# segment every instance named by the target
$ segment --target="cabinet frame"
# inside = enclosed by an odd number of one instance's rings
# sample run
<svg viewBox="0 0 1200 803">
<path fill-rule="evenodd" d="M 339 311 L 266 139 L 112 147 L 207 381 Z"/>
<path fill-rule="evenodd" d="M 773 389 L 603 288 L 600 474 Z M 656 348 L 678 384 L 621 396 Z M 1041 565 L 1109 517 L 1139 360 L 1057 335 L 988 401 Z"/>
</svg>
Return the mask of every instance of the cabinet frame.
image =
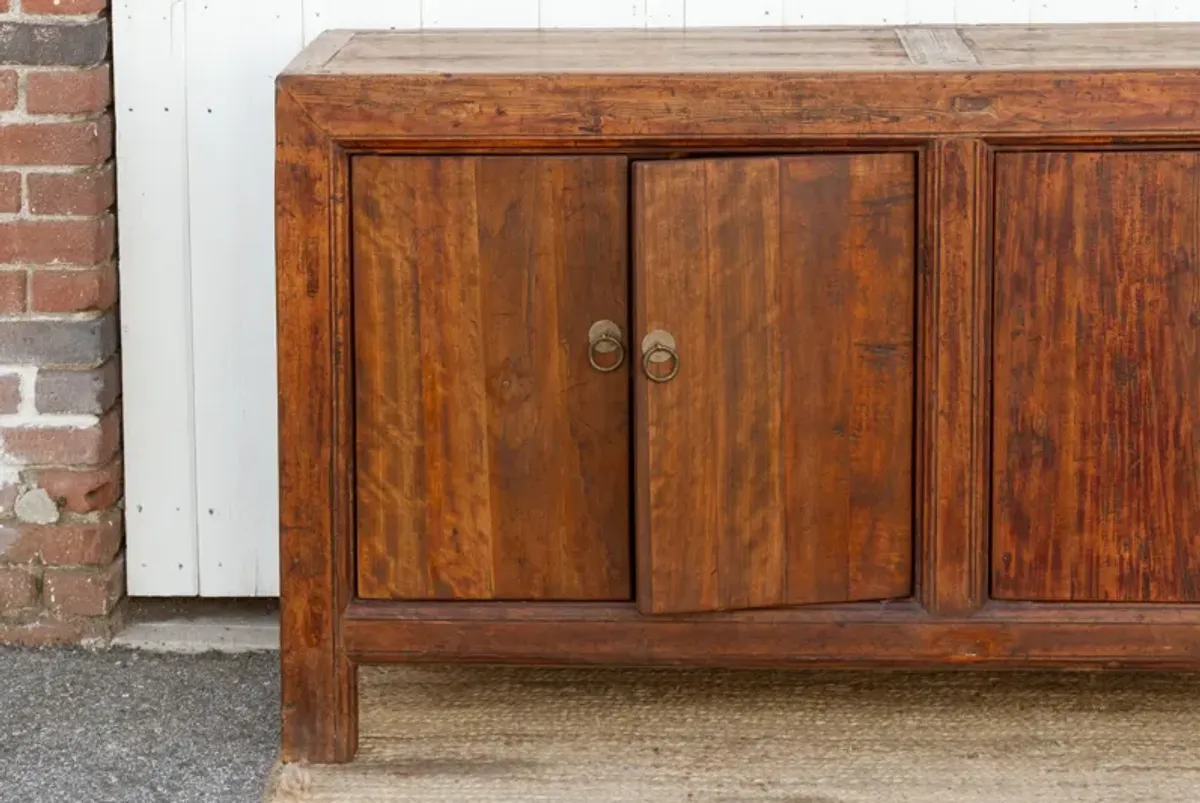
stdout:
<svg viewBox="0 0 1200 803">
<path fill-rule="evenodd" d="M 997 149 L 1080 148 L 1200 148 L 1195 120 L 1170 109 L 1193 102 L 1198 76 L 1181 70 L 1118 73 L 1063 71 L 956 73 L 729 75 L 563 75 L 551 83 L 509 75 L 323 77 L 305 72 L 345 42 L 336 34 L 320 41 L 277 84 L 277 224 L 282 588 L 283 760 L 347 761 L 357 749 L 357 666 L 397 661 L 668 666 L 947 666 L 1200 669 L 1200 605 L 1005 603 L 988 601 L 988 545 L 992 163 Z M 633 603 L 369 602 L 355 599 L 353 379 L 349 180 L 353 154 L 552 154 L 692 155 L 893 150 L 914 151 L 918 162 L 915 523 L 917 568 L 913 600 L 718 614 L 641 616 Z M 677 110 L 647 118 L 589 107 L 594 95 L 650 99 Z M 496 92 L 522 100 L 522 114 L 463 113 L 455 99 Z M 874 98 L 896 106 L 891 115 L 853 115 Z M 756 114 L 747 113 L 744 96 L 760 100 Z"/>
</svg>

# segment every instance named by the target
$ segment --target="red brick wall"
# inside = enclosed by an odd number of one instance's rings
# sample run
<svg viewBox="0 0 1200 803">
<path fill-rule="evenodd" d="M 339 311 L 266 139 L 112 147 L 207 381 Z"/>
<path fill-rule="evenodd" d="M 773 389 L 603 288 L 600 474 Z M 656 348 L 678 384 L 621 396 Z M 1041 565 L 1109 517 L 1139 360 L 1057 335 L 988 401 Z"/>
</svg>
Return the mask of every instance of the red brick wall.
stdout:
<svg viewBox="0 0 1200 803">
<path fill-rule="evenodd" d="M 32 642 L 71 641 L 108 635 L 115 623 L 124 589 L 122 546 L 119 375 L 117 348 L 113 136 L 107 0 L 0 0 L 0 641 Z"/>
</svg>

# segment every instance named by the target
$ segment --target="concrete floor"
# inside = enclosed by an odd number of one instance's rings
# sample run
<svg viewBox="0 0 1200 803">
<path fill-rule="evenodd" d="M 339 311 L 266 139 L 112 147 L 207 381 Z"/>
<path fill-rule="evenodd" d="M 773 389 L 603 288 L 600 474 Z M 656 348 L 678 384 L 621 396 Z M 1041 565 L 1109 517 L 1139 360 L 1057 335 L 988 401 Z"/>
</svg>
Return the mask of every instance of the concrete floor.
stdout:
<svg viewBox="0 0 1200 803">
<path fill-rule="evenodd" d="M 117 648 L 105 650 L 0 648 L 0 801 L 16 803 L 200 803 L 253 803 L 260 800 L 267 775 L 278 754 L 278 654 L 273 652 L 230 654 L 163 654 Z"/>
</svg>

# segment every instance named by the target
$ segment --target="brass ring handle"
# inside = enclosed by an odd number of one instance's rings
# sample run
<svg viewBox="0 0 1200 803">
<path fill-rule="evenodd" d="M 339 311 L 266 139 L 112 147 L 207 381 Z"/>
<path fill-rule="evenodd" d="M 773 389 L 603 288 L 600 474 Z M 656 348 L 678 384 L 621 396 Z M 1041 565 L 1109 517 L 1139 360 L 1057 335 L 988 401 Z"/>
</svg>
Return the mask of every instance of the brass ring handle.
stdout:
<svg viewBox="0 0 1200 803">
<path fill-rule="evenodd" d="M 648 379 L 657 383 L 663 383 L 671 381 L 679 372 L 680 363 L 678 354 L 672 346 L 661 343 L 655 343 L 644 352 L 643 363 L 643 371 Z M 652 358 L 659 354 L 665 354 L 672 364 L 668 373 L 664 375 L 658 375 L 651 370 Z"/>
<path fill-rule="evenodd" d="M 616 371 L 623 364 L 625 357 L 625 348 L 619 337 L 609 332 L 601 332 L 590 341 L 588 352 L 588 359 L 592 368 L 599 372 L 606 373 Z M 616 351 L 616 360 L 610 365 L 601 365 L 597 360 L 597 354 L 602 352 L 606 353 Z M 608 349 L 597 349 L 602 344 L 607 344 Z"/>
</svg>

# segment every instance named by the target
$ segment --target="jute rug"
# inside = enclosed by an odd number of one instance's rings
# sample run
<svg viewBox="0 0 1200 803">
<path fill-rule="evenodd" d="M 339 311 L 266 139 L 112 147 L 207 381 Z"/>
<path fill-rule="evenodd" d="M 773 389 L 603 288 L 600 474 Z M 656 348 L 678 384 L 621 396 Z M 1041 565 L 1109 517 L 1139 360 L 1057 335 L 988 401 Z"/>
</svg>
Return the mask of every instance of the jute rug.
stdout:
<svg viewBox="0 0 1200 803">
<path fill-rule="evenodd" d="M 266 799 L 272 803 L 343 801 L 505 802 L 509 801 L 797 803 L 1200 803 L 1200 676 L 1137 674 L 756 672 L 503 669 L 471 667 L 398 667 L 363 669 L 360 753 L 354 764 L 333 767 L 291 766 L 275 770 Z"/>
</svg>

